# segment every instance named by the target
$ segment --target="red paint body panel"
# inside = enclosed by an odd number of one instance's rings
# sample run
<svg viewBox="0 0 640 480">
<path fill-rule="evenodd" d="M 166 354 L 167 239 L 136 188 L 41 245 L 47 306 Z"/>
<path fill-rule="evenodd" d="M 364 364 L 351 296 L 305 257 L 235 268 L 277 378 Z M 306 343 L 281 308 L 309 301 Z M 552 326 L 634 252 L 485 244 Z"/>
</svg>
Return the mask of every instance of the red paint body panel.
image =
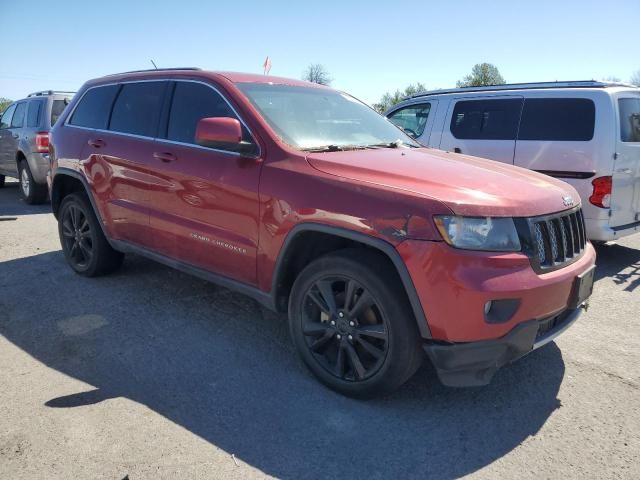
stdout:
<svg viewBox="0 0 640 480">
<path fill-rule="evenodd" d="M 445 245 L 433 224 L 433 215 L 511 216 L 526 217 L 564 211 L 563 196 L 579 197 L 570 185 L 554 179 L 501 163 L 426 149 L 390 148 L 308 154 L 285 145 L 237 87 L 234 82 L 259 82 L 326 88 L 300 81 L 257 75 L 182 70 L 133 73 L 109 76 L 86 83 L 51 132 L 53 190 L 56 186 L 56 174 L 61 167 L 80 173 L 85 179 L 109 238 L 128 241 L 168 257 L 232 279 L 265 292 L 271 292 L 276 264 L 287 236 L 296 225 L 311 223 L 333 226 L 381 239 L 396 248 L 407 267 L 434 338 L 456 343 L 500 337 L 522 321 L 542 318 L 566 308 L 573 279 L 593 265 L 595 256 L 591 245 L 580 260 L 564 268 L 542 275 L 536 274 L 524 254 L 498 254 L 458 250 Z M 65 126 L 66 118 L 86 89 L 95 85 L 147 79 L 194 80 L 214 86 L 232 105 L 251 132 L 260 152 L 256 157 L 248 158 L 195 146 Z M 513 319 L 498 326 L 485 323 L 482 314 L 485 301 L 500 298 L 520 298 L 523 302 Z M 93 138 L 105 141 L 99 149 L 86 143 Z"/>
</svg>

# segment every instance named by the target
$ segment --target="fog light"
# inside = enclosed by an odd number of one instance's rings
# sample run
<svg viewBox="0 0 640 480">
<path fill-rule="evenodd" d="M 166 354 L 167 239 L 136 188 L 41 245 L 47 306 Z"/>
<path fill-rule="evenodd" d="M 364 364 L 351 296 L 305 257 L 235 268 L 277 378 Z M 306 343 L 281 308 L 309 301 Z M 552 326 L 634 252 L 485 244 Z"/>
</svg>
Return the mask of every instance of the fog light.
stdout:
<svg viewBox="0 0 640 480">
<path fill-rule="evenodd" d="M 520 306 L 520 299 L 498 299 L 496 300 L 487 301 L 484 306 L 484 317 L 486 322 L 493 324 L 502 323 L 510 321 Z"/>
</svg>

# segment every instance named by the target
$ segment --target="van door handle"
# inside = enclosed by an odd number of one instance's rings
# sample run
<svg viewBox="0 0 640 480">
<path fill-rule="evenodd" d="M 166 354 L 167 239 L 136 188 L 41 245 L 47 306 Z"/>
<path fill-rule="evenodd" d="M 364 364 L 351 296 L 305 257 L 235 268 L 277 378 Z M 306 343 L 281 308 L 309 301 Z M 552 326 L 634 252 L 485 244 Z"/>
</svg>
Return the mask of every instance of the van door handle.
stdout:
<svg viewBox="0 0 640 480">
<path fill-rule="evenodd" d="M 632 174 L 632 170 L 629 168 L 623 168 L 615 170 L 617 171 L 615 172 L 618 173 L 626 175 L 630 175 Z"/>
<path fill-rule="evenodd" d="M 461 149 L 457 147 L 454 148 L 454 153 L 462 153 Z"/>
<path fill-rule="evenodd" d="M 101 148 L 105 146 L 106 144 L 104 140 L 100 139 L 89 139 L 88 142 L 89 145 L 95 148 Z"/>
<path fill-rule="evenodd" d="M 165 163 L 169 163 L 174 161 L 178 159 L 177 158 L 174 154 L 167 152 L 153 152 L 153 157 L 158 160 L 160 160 Z"/>
</svg>

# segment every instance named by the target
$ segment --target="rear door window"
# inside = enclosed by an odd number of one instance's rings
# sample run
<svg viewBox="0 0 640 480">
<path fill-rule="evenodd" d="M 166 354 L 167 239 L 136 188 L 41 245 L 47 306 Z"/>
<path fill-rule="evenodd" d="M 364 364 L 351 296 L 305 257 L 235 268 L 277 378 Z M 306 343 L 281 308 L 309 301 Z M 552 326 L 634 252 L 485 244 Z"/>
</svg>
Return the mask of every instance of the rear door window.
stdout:
<svg viewBox="0 0 640 480">
<path fill-rule="evenodd" d="M 11 122 L 14 112 L 16 108 L 16 104 L 13 104 L 6 109 L 2 116 L 0 120 L 0 128 L 5 129 L 10 127 Z"/>
<path fill-rule="evenodd" d="M 408 133 L 416 138 L 422 135 L 426 126 L 431 107 L 431 103 L 423 103 L 425 104 L 413 105 L 398 110 L 389 115 L 389 120 L 396 125 L 404 130 Z"/>
<path fill-rule="evenodd" d="M 153 82 L 140 82 L 124 84 L 115 102 L 108 130 L 149 137 L 156 137 L 157 130 L 167 81 L 155 81 Z"/>
<path fill-rule="evenodd" d="M 618 100 L 619 106 L 621 141 L 624 142 L 640 142 L 640 98 L 622 98 Z"/>
<path fill-rule="evenodd" d="M 72 125 L 97 129 L 106 129 L 108 124 L 109 116 L 114 99 L 119 89 L 119 85 L 108 85 L 92 88 L 85 93 L 79 102 L 73 113 L 69 122 Z"/>
<path fill-rule="evenodd" d="M 62 100 L 53 100 L 52 104 L 51 113 L 51 127 L 55 124 L 57 120 L 63 112 L 66 107 L 68 103 L 68 100 L 60 99 Z"/>
<path fill-rule="evenodd" d="M 493 140 L 515 140 L 522 106 L 522 99 L 490 99 L 486 100 L 478 100 L 458 101 L 455 106 L 451 120 L 450 130 L 454 137 L 458 139 Z"/>
<path fill-rule="evenodd" d="M 28 105 L 26 127 L 36 127 L 40 126 L 40 122 L 44 103 L 42 100 L 32 100 Z"/>
<path fill-rule="evenodd" d="M 27 102 L 22 102 L 18 103 L 15 112 L 11 121 L 11 128 L 20 128 L 24 125 L 24 121 L 26 110 Z"/>
<path fill-rule="evenodd" d="M 593 138 L 595 123 L 595 106 L 593 100 L 582 98 L 525 98 L 518 140 L 559 141 L 588 141 Z"/>
</svg>

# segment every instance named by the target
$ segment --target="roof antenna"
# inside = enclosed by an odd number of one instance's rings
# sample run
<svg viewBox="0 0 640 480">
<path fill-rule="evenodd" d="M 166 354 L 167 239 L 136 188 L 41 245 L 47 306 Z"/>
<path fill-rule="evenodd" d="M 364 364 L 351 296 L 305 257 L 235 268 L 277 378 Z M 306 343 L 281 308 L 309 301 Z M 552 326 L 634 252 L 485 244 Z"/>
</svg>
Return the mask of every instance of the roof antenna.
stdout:
<svg viewBox="0 0 640 480">
<path fill-rule="evenodd" d="M 151 60 L 150 60 L 153 66 L 157 71 L 158 69 L 158 68 L 154 61 L 153 60 L 152 58 Z"/>
</svg>

